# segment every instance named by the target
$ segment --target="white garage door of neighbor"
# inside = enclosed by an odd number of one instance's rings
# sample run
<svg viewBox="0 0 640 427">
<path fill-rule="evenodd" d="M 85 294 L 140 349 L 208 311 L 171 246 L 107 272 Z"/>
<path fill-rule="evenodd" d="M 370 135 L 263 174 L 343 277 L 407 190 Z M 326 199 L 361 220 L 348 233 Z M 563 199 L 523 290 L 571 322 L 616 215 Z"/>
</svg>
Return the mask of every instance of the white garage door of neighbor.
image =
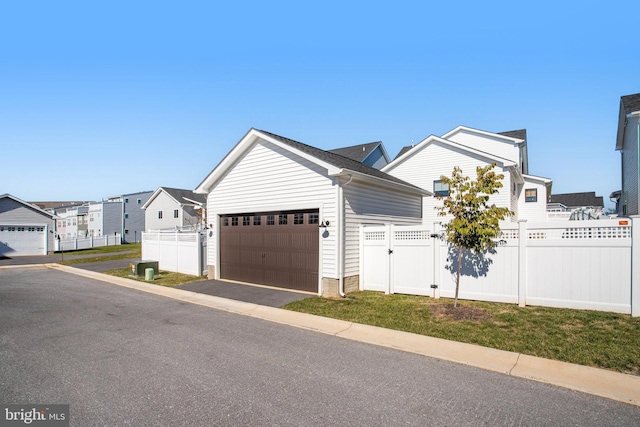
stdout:
<svg viewBox="0 0 640 427">
<path fill-rule="evenodd" d="M 0 225 L 0 256 L 12 257 L 13 256 L 36 255 L 47 255 L 45 226 L 30 226 L 8 225 Z"/>
</svg>

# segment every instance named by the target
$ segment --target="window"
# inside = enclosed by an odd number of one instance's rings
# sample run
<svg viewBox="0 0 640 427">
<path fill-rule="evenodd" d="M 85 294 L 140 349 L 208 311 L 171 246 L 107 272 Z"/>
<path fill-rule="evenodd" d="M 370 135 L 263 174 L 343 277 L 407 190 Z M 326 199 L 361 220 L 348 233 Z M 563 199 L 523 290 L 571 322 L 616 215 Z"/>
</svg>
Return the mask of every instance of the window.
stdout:
<svg viewBox="0 0 640 427">
<path fill-rule="evenodd" d="M 304 224 L 304 214 L 302 213 L 295 213 L 294 216 L 294 225 L 303 224 Z"/>
<path fill-rule="evenodd" d="M 158 211 L 158 219 L 162 219 L 162 211 Z"/>
<path fill-rule="evenodd" d="M 267 218 L 267 225 L 275 225 L 275 216 L 273 215 L 268 215 Z"/>
<path fill-rule="evenodd" d="M 174 209 L 173 216 L 174 218 L 178 218 L 179 216 L 179 211 L 177 208 L 175 211 Z"/>
<path fill-rule="evenodd" d="M 125 229 L 124 232 L 125 234 L 129 234 L 129 230 L 127 229 Z"/>
<path fill-rule="evenodd" d="M 312 225 L 313 224 L 318 224 L 319 222 L 319 214 L 315 213 L 311 213 L 309 214 L 308 215 L 308 224 Z"/>
<path fill-rule="evenodd" d="M 238 226 L 238 217 L 232 217 L 231 220 L 231 225 L 234 226 Z"/>
<path fill-rule="evenodd" d="M 526 189 L 525 192 L 525 202 L 537 202 L 537 189 Z"/>
<path fill-rule="evenodd" d="M 287 214 L 279 214 L 279 219 L 278 224 L 281 225 L 287 225 L 288 218 Z"/>
<path fill-rule="evenodd" d="M 261 216 L 259 215 L 255 215 L 253 218 L 253 224 L 254 226 L 258 226 L 261 225 Z"/>
<path fill-rule="evenodd" d="M 127 199 L 126 197 L 124 200 L 125 203 L 128 203 L 129 201 L 128 197 Z"/>
<path fill-rule="evenodd" d="M 449 196 L 449 185 L 442 182 L 442 180 L 436 180 L 433 185 L 434 191 L 434 195 L 436 196 L 445 197 Z"/>
<path fill-rule="evenodd" d="M 141 199 L 137 199 L 137 204 L 141 204 Z"/>
<path fill-rule="evenodd" d="M 223 224 L 221 225 L 225 226 L 228 226 L 229 224 L 229 218 L 225 217 L 222 220 Z"/>
<path fill-rule="evenodd" d="M 250 216 L 243 216 L 243 226 L 248 226 L 252 225 L 250 223 Z"/>
<path fill-rule="evenodd" d="M 128 213 L 125 213 L 124 216 L 125 219 L 128 219 Z"/>
</svg>

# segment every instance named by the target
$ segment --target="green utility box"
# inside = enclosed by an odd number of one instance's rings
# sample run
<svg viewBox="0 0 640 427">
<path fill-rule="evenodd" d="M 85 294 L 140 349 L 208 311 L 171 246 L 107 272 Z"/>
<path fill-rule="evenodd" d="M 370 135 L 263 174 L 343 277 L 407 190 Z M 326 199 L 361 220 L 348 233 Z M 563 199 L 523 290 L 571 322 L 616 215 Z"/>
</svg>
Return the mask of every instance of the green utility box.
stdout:
<svg viewBox="0 0 640 427">
<path fill-rule="evenodd" d="M 149 268 L 153 270 L 154 275 L 157 275 L 159 270 L 158 265 L 158 261 L 138 261 L 130 264 L 131 270 L 131 276 L 138 278 L 146 277 L 146 272 L 145 270 Z"/>
</svg>

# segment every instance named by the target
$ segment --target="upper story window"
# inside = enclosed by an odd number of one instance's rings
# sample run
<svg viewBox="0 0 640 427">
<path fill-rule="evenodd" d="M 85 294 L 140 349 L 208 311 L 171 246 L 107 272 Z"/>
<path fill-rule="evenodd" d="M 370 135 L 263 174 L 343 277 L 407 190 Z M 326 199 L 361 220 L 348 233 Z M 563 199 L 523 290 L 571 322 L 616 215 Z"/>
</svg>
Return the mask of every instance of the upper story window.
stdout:
<svg viewBox="0 0 640 427">
<path fill-rule="evenodd" d="M 128 203 L 129 201 L 128 197 L 127 199 L 126 197 L 124 200 L 125 203 Z"/>
<path fill-rule="evenodd" d="M 176 218 L 180 217 L 179 216 L 179 210 L 177 209 L 175 209 L 173 213 L 173 217 Z"/>
<path fill-rule="evenodd" d="M 158 219 L 162 219 L 163 215 L 163 212 L 162 211 L 158 211 Z"/>
<path fill-rule="evenodd" d="M 537 189 L 526 189 L 525 192 L 525 202 L 537 202 Z"/>
<path fill-rule="evenodd" d="M 449 185 L 445 183 L 442 182 L 442 180 L 435 180 L 433 184 L 433 191 L 435 196 L 445 197 L 449 196 Z"/>
</svg>

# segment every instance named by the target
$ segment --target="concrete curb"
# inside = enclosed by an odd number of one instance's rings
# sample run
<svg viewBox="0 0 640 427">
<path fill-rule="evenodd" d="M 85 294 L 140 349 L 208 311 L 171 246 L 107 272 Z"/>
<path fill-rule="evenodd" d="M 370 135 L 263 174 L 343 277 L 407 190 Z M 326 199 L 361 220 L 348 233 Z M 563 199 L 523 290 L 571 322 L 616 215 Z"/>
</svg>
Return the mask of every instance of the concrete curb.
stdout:
<svg viewBox="0 0 640 427">
<path fill-rule="evenodd" d="M 323 333 L 364 343 L 382 346 L 425 356 L 467 365 L 516 377 L 545 383 L 634 405 L 640 406 L 640 377 L 606 370 L 531 356 L 415 334 L 291 311 L 207 295 L 179 289 L 165 287 L 56 264 L 45 264 L 46 267 L 113 284 L 233 313 Z"/>
</svg>

